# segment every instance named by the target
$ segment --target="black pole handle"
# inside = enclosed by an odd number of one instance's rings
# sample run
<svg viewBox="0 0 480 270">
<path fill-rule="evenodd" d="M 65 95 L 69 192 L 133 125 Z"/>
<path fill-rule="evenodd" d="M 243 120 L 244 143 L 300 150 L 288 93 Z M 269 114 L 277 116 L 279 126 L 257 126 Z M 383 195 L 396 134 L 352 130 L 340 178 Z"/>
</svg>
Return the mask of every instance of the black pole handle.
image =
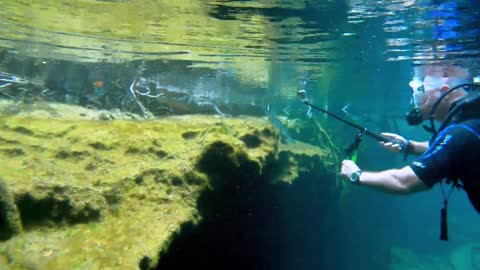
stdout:
<svg viewBox="0 0 480 270">
<path fill-rule="evenodd" d="M 313 104 L 308 101 L 305 90 L 298 91 L 298 95 L 302 100 L 303 103 L 318 111 L 322 112 L 344 123 L 361 131 L 362 133 L 375 139 L 378 141 L 386 142 L 390 142 L 393 144 L 398 144 L 403 151 L 408 145 L 401 141 L 393 139 L 378 133 L 373 132 L 364 127 L 360 126 L 360 125 L 343 118 L 327 110 L 320 108 Z"/>
</svg>

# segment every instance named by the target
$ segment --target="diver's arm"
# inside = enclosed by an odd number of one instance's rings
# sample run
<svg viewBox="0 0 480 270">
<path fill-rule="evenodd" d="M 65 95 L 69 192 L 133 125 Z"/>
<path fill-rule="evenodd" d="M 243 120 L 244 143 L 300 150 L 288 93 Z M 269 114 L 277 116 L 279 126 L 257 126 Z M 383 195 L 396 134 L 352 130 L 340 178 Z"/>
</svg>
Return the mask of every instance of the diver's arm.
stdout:
<svg viewBox="0 0 480 270">
<path fill-rule="evenodd" d="M 419 155 L 423 153 L 427 150 L 429 146 L 429 142 L 427 141 L 423 142 L 419 142 L 410 140 L 411 149 L 410 150 L 412 154 L 414 154 Z"/>
<path fill-rule="evenodd" d="M 400 194 L 407 194 L 422 191 L 430 188 L 420 180 L 409 166 L 407 166 L 401 169 L 392 169 L 379 172 L 362 172 L 357 183 L 361 185 L 381 190 L 386 192 Z M 352 174 L 360 170 L 358 166 L 352 160 L 344 160 L 342 164 L 341 175 L 348 180 Z"/>
<path fill-rule="evenodd" d="M 399 194 L 408 194 L 416 192 L 423 191 L 430 188 L 422 182 L 415 174 L 412 169 L 408 166 L 401 169 L 392 169 L 379 172 L 363 172 L 360 176 L 359 180 L 359 184 L 381 190 L 387 192 Z"/>
</svg>

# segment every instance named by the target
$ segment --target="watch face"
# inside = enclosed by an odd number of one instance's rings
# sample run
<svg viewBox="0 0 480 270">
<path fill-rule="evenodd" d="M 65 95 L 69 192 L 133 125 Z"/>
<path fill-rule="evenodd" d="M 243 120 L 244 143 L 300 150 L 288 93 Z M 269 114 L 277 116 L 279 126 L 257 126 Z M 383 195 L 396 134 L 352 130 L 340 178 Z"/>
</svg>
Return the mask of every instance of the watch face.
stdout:
<svg viewBox="0 0 480 270">
<path fill-rule="evenodd" d="M 351 174 L 350 177 L 350 181 L 353 182 L 357 182 L 359 180 L 360 174 L 359 172 L 355 172 Z"/>
</svg>

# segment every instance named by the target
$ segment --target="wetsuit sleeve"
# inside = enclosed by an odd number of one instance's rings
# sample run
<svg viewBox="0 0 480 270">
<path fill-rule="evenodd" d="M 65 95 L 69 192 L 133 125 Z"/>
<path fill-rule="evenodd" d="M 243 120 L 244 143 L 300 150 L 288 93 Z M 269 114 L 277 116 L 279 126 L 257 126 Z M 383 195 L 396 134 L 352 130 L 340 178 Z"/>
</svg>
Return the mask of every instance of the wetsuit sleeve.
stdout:
<svg viewBox="0 0 480 270">
<path fill-rule="evenodd" d="M 454 177 L 454 174 L 456 166 L 456 161 L 459 159 L 458 155 L 465 146 L 466 140 L 470 136 L 469 131 L 457 126 L 451 126 L 453 127 L 448 127 L 439 134 L 434 142 L 427 150 L 427 151 L 420 156 L 409 165 L 420 180 L 430 187 L 439 182 L 443 179 L 446 178 Z"/>
</svg>

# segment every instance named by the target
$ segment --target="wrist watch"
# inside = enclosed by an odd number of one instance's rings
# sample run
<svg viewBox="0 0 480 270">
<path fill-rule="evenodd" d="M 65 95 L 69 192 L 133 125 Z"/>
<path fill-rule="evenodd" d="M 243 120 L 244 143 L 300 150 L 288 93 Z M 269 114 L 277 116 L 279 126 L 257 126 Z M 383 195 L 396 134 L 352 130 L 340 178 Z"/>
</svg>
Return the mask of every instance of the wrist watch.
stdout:
<svg viewBox="0 0 480 270">
<path fill-rule="evenodd" d="M 354 172 L 349 176 L 349 180 L 353 183 L 358 183 L 361 175 L 363 171 L 361 170 L 359 170 Z"/>
</svg>

